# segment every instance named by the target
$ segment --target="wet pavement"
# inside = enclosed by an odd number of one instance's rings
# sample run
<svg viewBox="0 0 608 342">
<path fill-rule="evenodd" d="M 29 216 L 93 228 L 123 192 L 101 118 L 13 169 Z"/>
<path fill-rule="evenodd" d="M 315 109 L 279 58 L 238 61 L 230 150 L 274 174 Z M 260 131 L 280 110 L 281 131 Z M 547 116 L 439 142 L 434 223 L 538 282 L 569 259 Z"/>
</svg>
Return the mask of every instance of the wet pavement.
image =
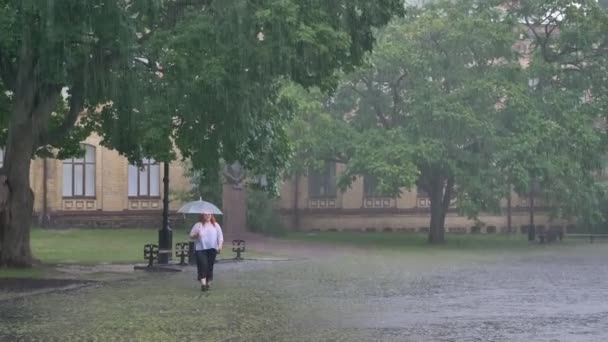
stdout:
<svg viewBox="0 0 608 342">
<path fill-rule="evenodd" d="M 293 258 L 289 261 L 255 261 L 219 264 L 215 283 L 210 293 L 201 293 L 193 280 L 194 270 L 176 274 L 142 274 L 132 280 L 106 283 L 73 291 L 33 296 L 0 303 L 0 341 L 137 341 L 141 340 L 270 341 L 573 341 L 608 341 L 608 245 L 563 248 L 559 246 L 511 253 L 466 253 L 450 251 L 398 252 L 353 250 L 311 255 L 307 259 Z"/>
</svg>

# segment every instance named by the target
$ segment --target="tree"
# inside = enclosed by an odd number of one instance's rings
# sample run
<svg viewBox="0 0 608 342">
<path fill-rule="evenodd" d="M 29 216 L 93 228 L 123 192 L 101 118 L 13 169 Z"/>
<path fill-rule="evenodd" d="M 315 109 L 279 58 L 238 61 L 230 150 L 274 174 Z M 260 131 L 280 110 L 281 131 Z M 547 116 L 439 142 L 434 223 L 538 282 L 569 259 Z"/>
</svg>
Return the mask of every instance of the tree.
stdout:
<svg viewBox="0 0 608 342">
<path fill-rule="evenodd" d="M 335 83 L 334 71 L 341 69 L 351 70 L 373 46 L 372 28 L 386 23 L 393 15 L 403 13 L 401 0 L 362 1 L 309 1 L 302 4 L 294 0 L 232 1 L 192 0 L 161 1 L 137 0 L 108 1 L 72 0 L 43 2 L 35 0 L 0 0 L 0 106 L 0 120 L 5 148 L 0 216 L 0 266 L 28 266 L 33 262 L 29 241 L 33 197 L 28 178 L 31 158 L 37 153 L 69 154 L 78 153 L 77 142 L 91 130 L 103 137 L 104 146 L 116 149 L 134 162 L 146 156 L 165 162 L 175 159 L 174 146 L 197 168 L 213 169 L 221 156 L 228 160 L 238 159 L 252 169 L 266 169 L 269 174 L 288 157 L 289 149 L 282 126 L 287 118 L 276 110 L 278 83 L 284 77 L 306 86 L 318 85 L 329 90 Z M 64 111 L 62 92 L 67 93 Z M 92 111 L 102 106 L 101 112 Z"/>
<path fill-rule="evenodd" d="M 476 211 L 496 208 L 501 194 L 492 156 L 496 149 L 497 123 L 503 109 L 497 105 L 505 95 L 507 87 L 512 83 L 513 74 L 518 72 L 512 47 L 516 39 L 511 21 L 503 20 L 500 11 L 492 4 L 466 0 L 456 2 L 444 1 L 435 3 L 418 10 L 412 9 L 403 20 L 398 20 L 380 33 L 378 47 L 371 56 L 369 67 L 349 76 L 336 97 L 338 112 L 353 111 L 357 113 L 348 121 L 360 132 L 361 140 L 357 139 L 346 173 L 347 180 L 358 174 L 370 174 L 380 179 L 380 186 L 396 195 L 401 187 L 411 188 L 416 185 L 428 194 L 431 204 L 429 243 L 440 243 L 444 241 L 444 229 L 445 215 L 457 196 L 462 209 L 473 215 Z"/>
<path fill-rule="evenodd" d="M 547 42 L 522 25 L 525 10 L 538 21 L 558 5 L 539 0 L 532 8 L 519 7 L 506 12 L 494 3 L 462 0 L 437 2 L 418 10 L 412 9 L 406 17 L 379 31 L 378 46 L 370 56 L 368 67 L 347 75 L 335 96 L 330 99 L 332 118 L 356 131 L 338 153 L 348 166 L 341 180 L 344 187 L 356 176 L 365 174 L 377 177 L 383 190 L 398 194 L 400 187 L 412 188 L 415 184 L 429 195 L 431 203 L 430 243 L 444 242 L 444 226 L 447 210 L 453 205 L 473 219 L 479 212 L 499 212 L 501 200 L 514 188 L 521 194 L 529 193 L 531 184 L 539 182 L 543 197 L 555 217 L 590 216 L 597 208 L 598 192 L 591 174 L 605 148 L 604 135 L 597 127 L 597 119 L 605 113 L 605 81 L 603 77 L 605 54 L 600 53 L 604 15 L 594 7 L 579 7 L 575 12 L 562 17 L 560 38 L 554 36 Z M 522 56 L 512 48 L 526 41 L 528 32 L 536 43 Z M 572 58 L 582 51 L 586 59 L 577 63 L 577 71 L 568 71 L 573 67 Z M 521 68 L 519 58 L 529 58 L 530 68 Z M 589 91 L 594 94 L 593 101 L 581 101 Z M 546 30 L 542 23 L 534 25 L 539 32 Z M 317 140 L 329 139 L 330 132 Z M 550 59 L 559 55 L 559 61 Z"/>
<path fill-rule="evenodd" d="M 327 95 L 318 88 L 307 89 L 294 83 L 286 83 L 282 89 L 281 94 L 281 105 L 286 112 L 290 113 L 293 119 L 287 126 L 287 134 L 293 146 L 293 152 L 285 169 L 285 176 L 293 178 L 293 226 L 298 231 L 300 226 L 299 195 L 300 177 L 309 174 L 309 170 L 319 170 L 328 161 L 347 163 L 352 153 L 348 150 L 357 134 L 347 122 L 338 119 L 328 110 Z"/>
<path fill-rule="evenodd" d="M 1 102 L 2 141 L 5 148 L 5 153 L 1 179 L 2 207 L 0 211 L 0 266 L 26 266 L 32 262 L 29 240 L 29 229 L 32 215 L 33 195 L 30 189 L 29 179 L 30 161 L 34 154 L 48 152 L 50 147 L 61 146 L 82 136 L 87 127 L 85 118 L 77 125 L 78 117 L 86 106 L 91 107 L 106 100 L 104 89 L 110 86 L 115 74 L 127 66 L 131 41 L 135 34 L 124 7 L 119 2 L 73 1 L 50 2 L 30 1 L 1 1 L 0 6 L 0 24 L 2 31 L 0 38 L 0 96 L 5 97 Z M 67 89 L 67 107 L 63 105 L 62 92 Z M 73 150 L 73 145 L 66 150 Z"/>
<path fill-rule="evenodd" d="M 512 96 L 510 103 L 511 115 L 508 125 L 513 134 L 503 142 L 511 146 L 520 146 L 504 152 L 508 154 L 498 158 L 517 175 L 513 179 L 516 189 L 524 193 L 529 192 L 532 181 L 539 183 L 543 200 L 553 216 L 582 218 L 590 225 L 602 219 L 599 209 L 603 193 L 594 180 L 594 171 L 602 168 L 602 157 L 606 152 L 605 126 L 607 102 L 606 92 L 608 83 L 604 76 L 608 61 L 606 54 L 608 43 L 605 33 L 608 28 L 608 13 L 598 7 L 596 1 L 582 1 L 572 2 L 555 0 L 551 1 L 529 1 L 512 8 L 511 13 L 525 28 L 524 34 L 532 40 L 530 66 L 526 69 L 529 89 L 525 96 Z"/>
</svg>

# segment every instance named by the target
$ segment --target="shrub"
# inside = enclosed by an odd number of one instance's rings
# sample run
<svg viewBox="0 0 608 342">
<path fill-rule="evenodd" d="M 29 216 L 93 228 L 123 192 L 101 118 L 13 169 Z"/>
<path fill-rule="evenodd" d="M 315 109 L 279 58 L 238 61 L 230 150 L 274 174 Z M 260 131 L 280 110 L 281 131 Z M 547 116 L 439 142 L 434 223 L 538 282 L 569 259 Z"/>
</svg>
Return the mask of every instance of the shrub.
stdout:
<svg viewBox="0 0 608 342">
<path fill-rule="evenodd" d="M 286 228 L 281 221 L 279 216 L 275 209 L 276 207 L 276 200 L 270 198 L 265 192 L 258 190 L 249 190 L 247 194 L 247 226 L 250 231 L 269 235 L 278 236 L 286 234 Z"/>
</svg>

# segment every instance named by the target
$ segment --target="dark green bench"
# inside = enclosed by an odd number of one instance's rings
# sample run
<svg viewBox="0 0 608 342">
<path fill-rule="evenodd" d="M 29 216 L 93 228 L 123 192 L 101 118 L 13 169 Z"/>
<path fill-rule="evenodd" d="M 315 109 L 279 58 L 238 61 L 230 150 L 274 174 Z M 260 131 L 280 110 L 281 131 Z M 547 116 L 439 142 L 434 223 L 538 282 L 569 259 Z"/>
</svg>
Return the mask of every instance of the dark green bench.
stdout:
<svg viewBox="0 0 608 342">
<path fill-rule="evenodd" d="M 584 234 L 567 234 L 567 237 L 572 238 L 581 238 L 588 239 L 590 243 L 592 243 L 597 240 L 608 240 L 608 234 L 597 234 L 588 233 Z"/>
</svg>

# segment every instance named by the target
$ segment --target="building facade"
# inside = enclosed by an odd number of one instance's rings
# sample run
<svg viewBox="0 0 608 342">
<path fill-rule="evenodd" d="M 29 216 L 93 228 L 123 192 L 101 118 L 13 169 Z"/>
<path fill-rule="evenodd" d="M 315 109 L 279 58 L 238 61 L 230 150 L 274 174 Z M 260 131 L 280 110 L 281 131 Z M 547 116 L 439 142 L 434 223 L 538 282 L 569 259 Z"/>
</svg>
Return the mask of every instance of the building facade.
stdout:
<svg viewBox="0 0 608 342">
<path fill-rule="evenodd" d="M 336 186 L 336 177 L 344 168 L 343 164 L 325 164 L 325 169 L 320 172 L 309 172 L 309 177 L 303 176 L 287 181 L 284 185 L 281 192 L 280 210 L 284 223 L 293 229 L 308 230 L 397 230 L 423 232 L 428 231 L 430 223 L 430 200 L 424 192 L 416 189 L 409 190 L 402 187 L 400 196 L 384 196 L 376 191 L 375 180 L 370 177 L 358 177 L 347 191 L 341 193 Z M 459 214 L 455 205 L 449 208 L 445 223 L 447 232 L 513 232 L 517 231 L 526 232 L 533 215 L 534 225 L 549 228 L 573 226 L 565 220 L 551 220 L 546 211 L 540 198 L 535 198 L 532 207 L 529 197 L 521 197 L 512 192 L 510 198 L 502 200 L 500 213 L 482 213 L 475 220 Z M 527 28 L 522 28 L 519 39 L 513 48 L 519 53 L 519 63 L 525 68 L 529 66 L 533 34 Z"/>
<path fill-rule="evenodd" d="M 130 164 L 116 152 L 100 146 L 100 137 L 93 135 L 83 142 L 86 152 L 84 158 L 74 158 L 67 160 L 37 159 L 32 162 L 30 180 L 35 194 L 34 212 L 39 222 L 59 226 L 147 226 L 160 226 L 162 206 L 162 167 L 153 160 L 144 160 L 142 169 Z M 338 190 L 336 181 L 345 166 L 328 162 L 323 170 L 285 181 L 282 187 L 278 210 L 286 226 L 294 230 L 399 230 L 423 232 L 428 230 L 430 218 L 430 200 L 425 193 L 416 189 L 401 189 L 401 196 L 385 196 L 377 191 L 375 179 L 368 177 L 358 177 L 345 193 Z M 482 214 L 475 220 L 459 214 L 455 206 L 449 209 L 445 224 L 448 232 L 502 232 L 525 231 L 530 222 L 530 211 L 534 212 L 534 224 L 548 227 L 556 225 L 565 227 L 567 222 L 558 220 L 554 221 L 547 216 L 540 199 L 535 199 L 535 206 L 530 206 L 529 198 L 512 193 L 510 199 L 503 200 L 501 213 Z M 184 194 L 191 188 L 182 163 L 176 162 L 170 165 L 170 208 L 173 213 L 181 204 L 179 193 Z M 528 66 L 531 40 L 528 34 L 522 33 L 520 41 L 513 47 L 521 54 L 520 63 L 524 67 Z M 230 199 L 224 198 L 225 206 Z"/>
<path fill-rule="evenodd" d="M 163 200 L 162 165 L 152 160 L 143 160 L 143 168 L 128 164 L 128 160 L 117 152 L 100 146 L 100 137 L 93 135 L 83 142 L 85 157 L 64 160 L 50 159 L 35 159 L 32 163 L 30 173 L 31 185 L 35 195 L 34 204 L 34 214 L 39 223 L 54 226 L 63 226 L 112 227 L 117 226 L 140 227 L 160 226 Z M 170 164 L 170 210 L 175 211 L 181 203 L 180 199 L 190 188 L 189 180 L 184 174 L 184 169 L 178 161 Z"/>
<path fill-rule="evenodd" d="M 416 190 L 401 189 L 401 196 L 384 196 L 376 191 L 376 181 L 370 177 L 358 177 L 349 189 L 344 192 L 338 190 L 336 181 L 338 176 L 344 169 L 344 165 L 333 163 L 327 163 L 321 172 L 310 172 L 308 176 L 302 176 L 286 181 L 281 189 L 280 212 L 284 223 L 292 229 L 305 231 L 314 230 L 395 231 L 428 232 L 430 221 L 430 200 L 424 192 Z M 449 209 L 445 223 L 446 231 L 455 233 L 478 232 L 488 233 L 526 231 L 529 224 L 531 207 L 528 197 L 520 197 L 514 192 L 510 200 L 506 199 L 501 202 L 502 210 L 497 214 L 482 214 L 475 220 L 459 214 L 457 208 L 453 206 Z M 543 202 L 537 197 L 534 202 L 534 224 L 547 227 L 560 226 L 564 228 L 569 224 L 563 220 L 551 220 L 543 209 Z"/>
<path fill-rule="evenodd" d="M 160 227 L 163 200 L 162 165 L 152 160 L 143 160 L 143 168 L 129 164 L 128 160 L 114 151 L 100 146 L 100 138 L 92 134 L 83 144 L 85 151 L 84 157 L 64 160 L 48 159 L 37 159 L 32 162 L 30 178 L 35 195 L 34 210 L 35 219 L 40 224 L 63 227 Z M 401 189 L 401 196 L 385 196 L 377 192 L 375 179 L 368 177 L 360 177 L 343 193 L 337 187 L 337 178 L 344 169 L 344 165 L 328 162 L 323 170 L 285 181 L 281 190 L 278 210 L 286 226 L 293 230 L 345 230 L 383 230 L 424 232 L 428 230 L 430 218 L 430 200 L 423 191 Z M 451 232 L 495 232 L 522 231 L 530 222 L 530 199 L 520 197 L 513 193 L 510 202 L 504 199 L 502 212 L 498 214 L 482 214 L 475 221 L 459 214 L 455 207 L 450 208 L 446 220 L 446 231 Z M 175 213 L 192 186 L 180 161 L 170 164 L 170 209 L 176 220 L 181 217 Z M 543 210 L 542 201 L 536 199 L 534 210 L 534 223 L 548 227 L 555 225 L 565 226 L 567 222 L 559 220 L 552 222 Z"/>
</svg>

